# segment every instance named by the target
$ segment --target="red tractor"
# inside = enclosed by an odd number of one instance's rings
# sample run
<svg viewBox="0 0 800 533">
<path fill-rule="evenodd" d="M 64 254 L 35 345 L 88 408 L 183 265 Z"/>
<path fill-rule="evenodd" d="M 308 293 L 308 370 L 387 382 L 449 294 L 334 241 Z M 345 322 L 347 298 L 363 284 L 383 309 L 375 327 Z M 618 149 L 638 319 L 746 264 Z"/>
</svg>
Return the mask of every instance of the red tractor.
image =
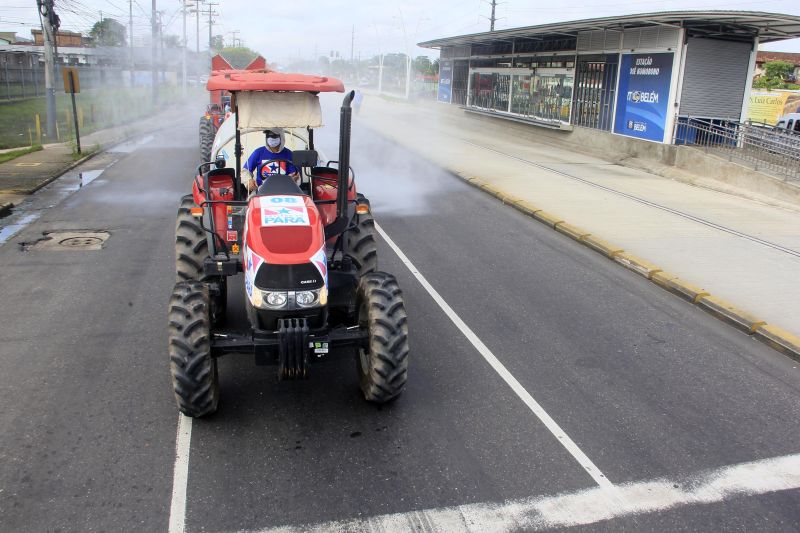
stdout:
<svg viewBox="0 0 800 533">
<path fill-rule="evenodd" d="M 230 94 L 224 90 L 211 90 L 210 95 L 210 103 L 206 106 L 206 110 L 199 123 L 199 142 L 201 163 L 209 161 L 213 142 L 216 134 L 221 124 L 229 114 L 230 102 Z M 220 55 L 218 54 L 212 57 L 211 66 L 211 75 L 221 75 L 225 73 L 238 72 Z M 244 71 L 267 72 L 266 60 L 259 55 L 245 67 Z"/>
<path fill-rule="evenodd" d="M 224 90 L 230 94 L 235 130 L 235 167 L 226 167 L 225 157 L 199 166 L 191 194 L 183 197 L 176 224 L 176 283 L 169 304 L 169 354 L 173 388 L 179 411 L 196 418 L 216 411 L 220 397 L 216 358 L 225 354 L 249 354 L 260 365 L 277 365 L 278 380 L 307 379 L 312 365 L 342 356 L 354 358 L 361 390 L 367 401 L 383 403 L 398 397 L 406 382 L 409 351 L 407 317 L 401 291 L 394 276 L 377 270 L 376 231 L 368 199 L 357 192 L 350 160 L 351 103 L 355 93 L 346 93 L 340 110 L 339 160 L 322 164 L 314 145 L 313 129 L 322 126 L 319 92 L 345 92 L 342 82 L 332 78 L 270 72 L 236 72 L 212 76 L 207 83 L 208 90 Z M 262 161 L 257 170 L 264 182 L 250 196 L 242 184 L 242 132 L 270 128 L 302 128 L 308 133 L 306 150 L 294 150 L 291 161 Z M 241 292 L 247 320 L 226 316 L 228 295 L 234 287 Z M 298 172 L 296 178 L 286 174 L 290 163 Z"/>
</svg>

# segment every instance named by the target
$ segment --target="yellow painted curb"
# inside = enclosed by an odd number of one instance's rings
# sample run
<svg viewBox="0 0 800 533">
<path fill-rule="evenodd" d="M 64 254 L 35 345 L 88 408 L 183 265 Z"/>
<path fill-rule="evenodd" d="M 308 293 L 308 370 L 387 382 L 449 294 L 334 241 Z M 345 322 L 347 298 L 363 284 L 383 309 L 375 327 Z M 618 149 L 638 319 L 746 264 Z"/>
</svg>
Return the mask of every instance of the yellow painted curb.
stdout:
<svg viewBox="0 0 800 533">
<path fill-rule="evenodd" d="M 651 279 L 652 281 L 663 288 L 668 288 L 667 284 L 670 280 L 677 279 L 678 276 L 664 271 L 660 271 L 652 274 Z"/>
<path fill-rule="evenodd" d="M 654 264 L 625 251 L 614 256 L 614 261 L 648 279 L 652 279 L 654 274 L 662 272 L 662 269 Z"/>
<path fill-rule="evenodd" d="M 667 281 L 662 286 L 671 292 L 684 298 L 693 303 L 698 303 L 699 299 L 706 296 L 710 296 L 710 293 L 699 287 L 677 277 L 676 277 Z"/>
<path fill-rule="evenodd" d="M 557 216 L 542 210 L 534 212 L 533 217 L 541 222 L 547 224 L 553 228 L 558 224 L 564 222 L 564 220 Z"/>
<path fill-rule="evenodd" d="M 759 327 L 754 334 L 757 339 L 774 349 L 792 357 L 797 360 L 800 360 L 800 337 L 790 333 L 778 327 L 767 324 Z"/>
<path fill-rule="evenodd" d="M 470 184 L 483 190 L 509 204 L 519 211 L 548 225 L 557 231 L 591 248 L 630 270 L 639 274 L 665 289 L 697 305 L 710 314 L 753 336 L 773 349 L 800 361 L 800 338 L 776 326 L 771 325 L 719 298 L 712 296 L 705 290 L 680 279 L 677 275 L 665 272 L 656 265 L 625 251 L 621 248 L 582 229 L 567 223 L 562 219 L 512 195 L 507 195 L 478 177 L 466 175 L 457 171 L 454 173 Z"/>
<path fill-rule="evenodd" d="M 525 200 L 521 200 L 514 204 L 515 208 L 529 216 L 533 217 L 535 213 L 541 211 L 541 208 L 534 205 Z"/>
<path fill-rule="evenodd" d="M 590 232 L 578 227 L 572 225 L 565 222 L 559 222 L 555 224 L 555 230 L 572 238 L 575 240 L 580 241 L 585 237 L 591 235 Z"/>
<path fill-rule="evenodd" d="M 727 322 L 749 334 L 753 334 L 759 327 L 766 325 L 765 321 L 760 319 L 749 313 L 739 309 L 728 302 L 714 296 L 708 295 L 700 298 L 696 303 L 711 314 Z"/>
<path fill-rule="evenodd" d="M 617 255 L 625 251 L 624 249 L 610 242 L 595 236 L 589 235 L 581 240 L 582 243 L 600 253 L 612 259 Z"/>
</svg>

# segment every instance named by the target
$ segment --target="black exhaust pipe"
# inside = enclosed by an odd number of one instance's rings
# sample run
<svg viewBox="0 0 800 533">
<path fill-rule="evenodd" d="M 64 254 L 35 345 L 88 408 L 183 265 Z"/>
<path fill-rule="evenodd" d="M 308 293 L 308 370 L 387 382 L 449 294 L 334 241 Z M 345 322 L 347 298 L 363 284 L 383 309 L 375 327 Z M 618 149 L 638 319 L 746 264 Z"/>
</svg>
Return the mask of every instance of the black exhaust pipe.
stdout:
<svg viewBox="0 0 800 533">
<path fill-rule="evenodd" d="M 326 239 L 341 233 L 346 229 L 348 221 L 347 202 L 350 168 L 350 146 L 352 111 L 351 104 L 355 95 L 355 91 L 351 91 L 344 96 L 340 112 L 340 129 L 338 175 L 337 208 L 337 216 L 336 220 L 325 228 L 325 233 Z"/>
</svg>

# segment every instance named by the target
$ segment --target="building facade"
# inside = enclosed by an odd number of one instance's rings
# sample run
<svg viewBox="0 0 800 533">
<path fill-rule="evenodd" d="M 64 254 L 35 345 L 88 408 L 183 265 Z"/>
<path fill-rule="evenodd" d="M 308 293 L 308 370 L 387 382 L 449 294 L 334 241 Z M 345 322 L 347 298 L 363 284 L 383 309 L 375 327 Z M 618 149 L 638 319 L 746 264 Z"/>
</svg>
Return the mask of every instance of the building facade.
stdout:
<svg viewBox="0 0 800 533">
<path fill-rule="evenodd" d="M 715 11 L 711 12 L 670 12 L 585 20 L 505 30 L 433 40 L 419 45 L 440 50 L 440 82 L 437 98 L 441 102 L 459 105 L 470 111 L 494 115 L 545 127 L 569 130 L 576 126 L 597 129 L 654 142 L 671 143 L 676 141 L 677 124 L 692 117 L 712 120 L 743 120 L 746 116 L 750 88 L 759 43 L 800 37 L 800 17 L 765 13 Z"/>
</svg>

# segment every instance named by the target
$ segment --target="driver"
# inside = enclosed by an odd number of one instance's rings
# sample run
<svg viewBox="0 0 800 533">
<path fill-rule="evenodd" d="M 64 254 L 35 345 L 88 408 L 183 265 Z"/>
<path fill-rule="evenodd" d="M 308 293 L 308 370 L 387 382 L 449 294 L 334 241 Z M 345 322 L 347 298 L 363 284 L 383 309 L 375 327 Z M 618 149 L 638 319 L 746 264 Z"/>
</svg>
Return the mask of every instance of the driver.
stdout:
<svg viewBox="0 0 800 533">
<path fill-rule="evenodd" d="M 297 181 L 299 177 L 298 169 L 292 164 L 292 152 L 286 146 L 283 129 L 273 128 L 264 131 L 266 138 L 266 146 L 261 146 L 254 151 L 243 166 L 243 181 L 246 181 L 248 192 L 252 192 L 257 189 L 270 174 L 287 174 Z"/>
</svg>

